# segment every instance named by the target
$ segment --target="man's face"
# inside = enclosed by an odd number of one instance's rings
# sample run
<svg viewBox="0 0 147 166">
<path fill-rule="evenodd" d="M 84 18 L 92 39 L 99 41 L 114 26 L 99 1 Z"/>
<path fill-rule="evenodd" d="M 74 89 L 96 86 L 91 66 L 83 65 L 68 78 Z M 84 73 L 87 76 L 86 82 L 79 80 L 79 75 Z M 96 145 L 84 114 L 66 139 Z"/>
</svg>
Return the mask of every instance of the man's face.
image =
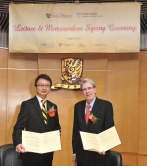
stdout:
<svg viewBox="0 0 147 166">
<path fill-rule="evenodd" d="M 82 92 L 87 102 L 89 103 L 94 99 L 96 92 L 96 88 L 93 88 L 92 84 L 90 83 L 84 83 L 82 87 Z"/>
<path fill-rule="evenodd" d="M 41 78 L 42 79 L 39 79 L 37 83 L 36 90 L 37 95 L 43 99 L 45 99 L 49 93 L 50 91 L 50 82 L 46 80 Z"/>
</svg>

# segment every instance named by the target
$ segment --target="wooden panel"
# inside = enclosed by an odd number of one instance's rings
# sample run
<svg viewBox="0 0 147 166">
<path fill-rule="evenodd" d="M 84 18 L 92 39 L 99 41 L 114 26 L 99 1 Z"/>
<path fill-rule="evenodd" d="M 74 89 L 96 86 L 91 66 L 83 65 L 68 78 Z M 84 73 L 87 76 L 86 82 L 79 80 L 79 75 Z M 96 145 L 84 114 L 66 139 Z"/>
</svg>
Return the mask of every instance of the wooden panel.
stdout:
<svg viewBox="0 0 147 166">
<path fill-rule="evenodd" d="M 138 137 L 136 133 L 138 133 L 138 90 L 139 68 L 139 53 L 124 53 L 121 53 L 117 54 L 109 54 L 108 68 L 107 79 L 105 87 L 105 91 L 104 98 L 109 100 L 112 102 L 114 110 L 114 114 L 115 124 L 122 143 L 120 146 L 114 148 L 114 150 L 124 152 L 137 152 L 137 145 Z M 130 134 L 131 132 L 131 136 L 129 136 Z"/>
<path fill-rule="evenodd" d="M 104 98 L 112 102 L 113 103 L 114 113 L 115 124 L 122 143 L 121 145 L 115 148 L 116 151 L 127 152 L 133 152 L 133 153 L 137 152 L 137 141 L 138 135 L 137 137 L 138 129 L 138 85 L 139 73 L 137 72 L 124 72 L 118 71 L 116 72 L 109 72 L 107 75 L 107 80 L 105 86 L 105 91 Z"/>
<path fill-rule="evenodd" d="M 140 62 L 139 60 L 140 64 L 140 71 L 145 70 L 147 71 L 147 51 L 141 51 L 140 54 L 139 58 Z"/>
<path fill-rule="evenodd" d="M 0 118 L 0 127 L 1 125 L 0 130 L 0 134 L 1 132 L 0 137 L 0 146 L 4 144 L 5 144 L 6 134 L 6 123 L 7 119 L 5 118 Z M 0 111 L 0 115 L 3 115 L 1 113 Z"/>
<path fill-rule="evenodd" d="M 6 119 L 7 108 L 6 103 L 7 105 L 7 70 L 6 69 L 2 70 L 0 68 L 0 106 L 1 104 L 0 111 L 0 119 L 3 118 L 1 119 Z"/>
<path fill-rule="evenodd" d="M 136 166 L 146 166 L 147 164 L 147 156 L 139 156 L 138 159 L 138 165 Z"/>
<path fill-rule="evenodd" d="M 89 70 L 95 72 L 93 71 L 102 70 L 106 70 L 107 68 L 108 58 L 108 54 L 98 54 L 94 53 L 96 54 L 87 54 L 83 56 L 82 56 L 84 60 L 84 70 Z M 97 77 L 96 79 L 98 79 Z M 96 75 L 95 76 L 96 78 Z"/>
<path fill-rule="evenodd" d="M 147 71 L 142 71 L 144 72 L 140 72 L 140 81 L 139 79 L 140 86 L 139 99 L 140 97 L 139 104 L 139 118 L 138 116 L 139 120 L 139 134 L 138 149 L 138 153 L 143 154 L 147 154 L 147 131 L 146 133 L 147 129 Z"/>
<path fill-rule="evenodd" d="M 2 49 L 0 49 L 0 68 L 7 68 L 8 52 L 8 50 Z"/>
<path fill-rule="evenodd" d="M 139 70 L 139 53 L 120 53 L 116 54 L 109 54 L 108 70 L 122 70 L 126 71 L 131 70 Z"/>
<path fill-rule="evenodd" d="M 37 69 L 38 71 L 38 66 L 37 59 L 38 61 L 37 57 L 38 58 L 37 54 L 32 54 L 26 53 L 28 54 L 23 53 L 11 54 L 13 53 L 9 54 L 8 61 L 8 67 L 14 69 L 12 68 L 19 69 L 25 69 L 23 70 L 28 69 Z"/>
<path fill-rule="evenodd" d="M 140 52 L 140 71 L 139 88 L 139 133 L 138 138 L 139 136 L 138 145 L 138 153 L 143 154 L 147 154 L 147 131 L 147 112 L 146 110 L 147 106 L 147 51 L 144 51 Z M 147 165 L 147 159 L 146 161 L 145 157 L 139 157 L 138 166 Z"/>
<path fill-rule="evenodd" d="M 0 68 L 0 134 L 1 132 L 0 137 L 0 145 L 4 144 L 6 140 L 5 141 L 6 137 L 6 128 L 7 124 L 6 126 L 7 118 L 7 69 L 1 70 Z"/>
<path fill-rule="evenodd" d="M 99 54 L 97 57 L 97 54 L 70 54 L 66 53 L 68 54 L 39 54 L 38 57 L 39 68 L 40 70 L 43 69 L 49 69 L 47 70 L 51 69 L 54 70 L 54 69 L 62 71 L 61 70 L 61 59 L 64 58 L 80 58 L 84 59 L 84 66 L 83 70 L 106 70 L 107 64 L 107 55 L 105 54 Z"/>
<path fill-rule="evenodd" d="M 38 75 L 38 71 L 34 70 L 36 71 L 15 70 L 9 70 L 8 73 L 8 97 L 7 120 L 7 132 L 6 143 L 8 143 L 12 142 L 12 135 L 13 127 L 16 122 L 17 117 L 20 110 L 20 106 L 22 102 L 23 101 L 28 99 L 34 96 L 35 95 L 34 80 L 37 76 Z"/>
<path fill-rule="evenodd" d="M 137 156 L 138 155 L 134 154 L 129 153 L 131 154 L 126 153 L 128 154 L 121 153 L 122 155 L 122 160 L 123 166 L 137 166 Z M 143 165 L 142 164 L 142 166 L 143 166 Z"/>
<path fill-rule="evenodd" d="M 8 99 L 7 106 L 8 104 L 7 113 L 7 130 L 6 143 L 8 143 L 12 142 L 12 135 L 13 127 L 16 122 L 17 116 L 20 110 L 21 101 L 26 100 L 34 96 L 35 95 L 34 82 L 34 81 L 38 74 L 38 68 L 37 55 L 35 54 L 11 54 L 9 55 L 8 64 L 8 69 L 9 67 L 8 74 Z"/>
<path fill-rule="evenodd" d="M 7 114 L 7 64 L 8 50 L 0 49 L 0 134 L 1 132 L 0 137 L 0 145 L 5 144 L 6 138 L 6 130 Z"/>
</svg>

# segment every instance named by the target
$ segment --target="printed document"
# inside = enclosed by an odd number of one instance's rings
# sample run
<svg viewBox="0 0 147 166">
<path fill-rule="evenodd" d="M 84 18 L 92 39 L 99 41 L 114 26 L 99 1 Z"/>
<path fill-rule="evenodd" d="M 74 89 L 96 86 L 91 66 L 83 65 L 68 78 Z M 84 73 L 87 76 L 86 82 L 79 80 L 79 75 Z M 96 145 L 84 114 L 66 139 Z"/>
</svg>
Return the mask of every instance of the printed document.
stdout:
<svg viewBox="0 0 147 166">
<path fill-rule="evenodd" d="M 57 131 L 53 131 L 44 133 L 38 133 L 27 131 L 22 131 L 22 142 L 23 146 L 27 149 L 25 150 L 29 152 L 40 153 L 44 153 L 51 152 L 59 150 L 61 150 L 61 147 L 60 134 L 59 130 L 55 130 Z"/>
<path fill-rule="evenodd" d="M 94 151 L 98 151 L 100 152 L 109 150 L 114 147 L 121 144 L 121 141 L 120 140 L 117 132 L 115 126 L 112 127 L 98 134 L 89 133 L 80 131 L 80 133 L 83 145 L 84 150 Z"/>
</svg>

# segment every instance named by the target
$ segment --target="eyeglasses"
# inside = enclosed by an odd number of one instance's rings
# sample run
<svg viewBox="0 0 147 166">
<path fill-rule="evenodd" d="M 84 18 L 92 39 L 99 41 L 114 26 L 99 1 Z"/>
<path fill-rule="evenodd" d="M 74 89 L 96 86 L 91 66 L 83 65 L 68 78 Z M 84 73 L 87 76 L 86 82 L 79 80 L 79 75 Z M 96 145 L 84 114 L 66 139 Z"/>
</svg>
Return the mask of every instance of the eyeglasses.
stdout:
<svg viewBox="0 0 147 166">
<path fill-rule="evenodd" d="M 88 90 L 89 91 L 93 89 L 93 87 L 90 87 L 82 89 L 83 92 L 86 92 Z"/>
<path fill-rule="evenodd" d="M 43 87 L 47 88 L 50 88 L 50 85 L 46 84 L 47 85 L 40 84 L 35 86 L 38 86 L 40 88 L 45 88 Z"/>
</svg>

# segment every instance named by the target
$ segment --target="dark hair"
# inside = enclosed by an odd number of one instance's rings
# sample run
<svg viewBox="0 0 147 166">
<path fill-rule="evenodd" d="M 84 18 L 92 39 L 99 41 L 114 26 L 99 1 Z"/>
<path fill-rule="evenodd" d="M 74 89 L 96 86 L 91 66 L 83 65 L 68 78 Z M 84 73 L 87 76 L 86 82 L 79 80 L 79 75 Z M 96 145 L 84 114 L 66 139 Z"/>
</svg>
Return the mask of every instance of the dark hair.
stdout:
<svg viewBox="0 0 147 166">
<path fill-rule="evenodd" d="M 50 88 L 52 85 L 52 81 L 50 77 L 48 75 L 44 74 L 42 74 L 38 75 L 38 76 L 35 80 L 35 81 L 34 85 L 37 86 L 37 83 L 39 79 L 44 79 L 50 82 Z"/>
</svg>

